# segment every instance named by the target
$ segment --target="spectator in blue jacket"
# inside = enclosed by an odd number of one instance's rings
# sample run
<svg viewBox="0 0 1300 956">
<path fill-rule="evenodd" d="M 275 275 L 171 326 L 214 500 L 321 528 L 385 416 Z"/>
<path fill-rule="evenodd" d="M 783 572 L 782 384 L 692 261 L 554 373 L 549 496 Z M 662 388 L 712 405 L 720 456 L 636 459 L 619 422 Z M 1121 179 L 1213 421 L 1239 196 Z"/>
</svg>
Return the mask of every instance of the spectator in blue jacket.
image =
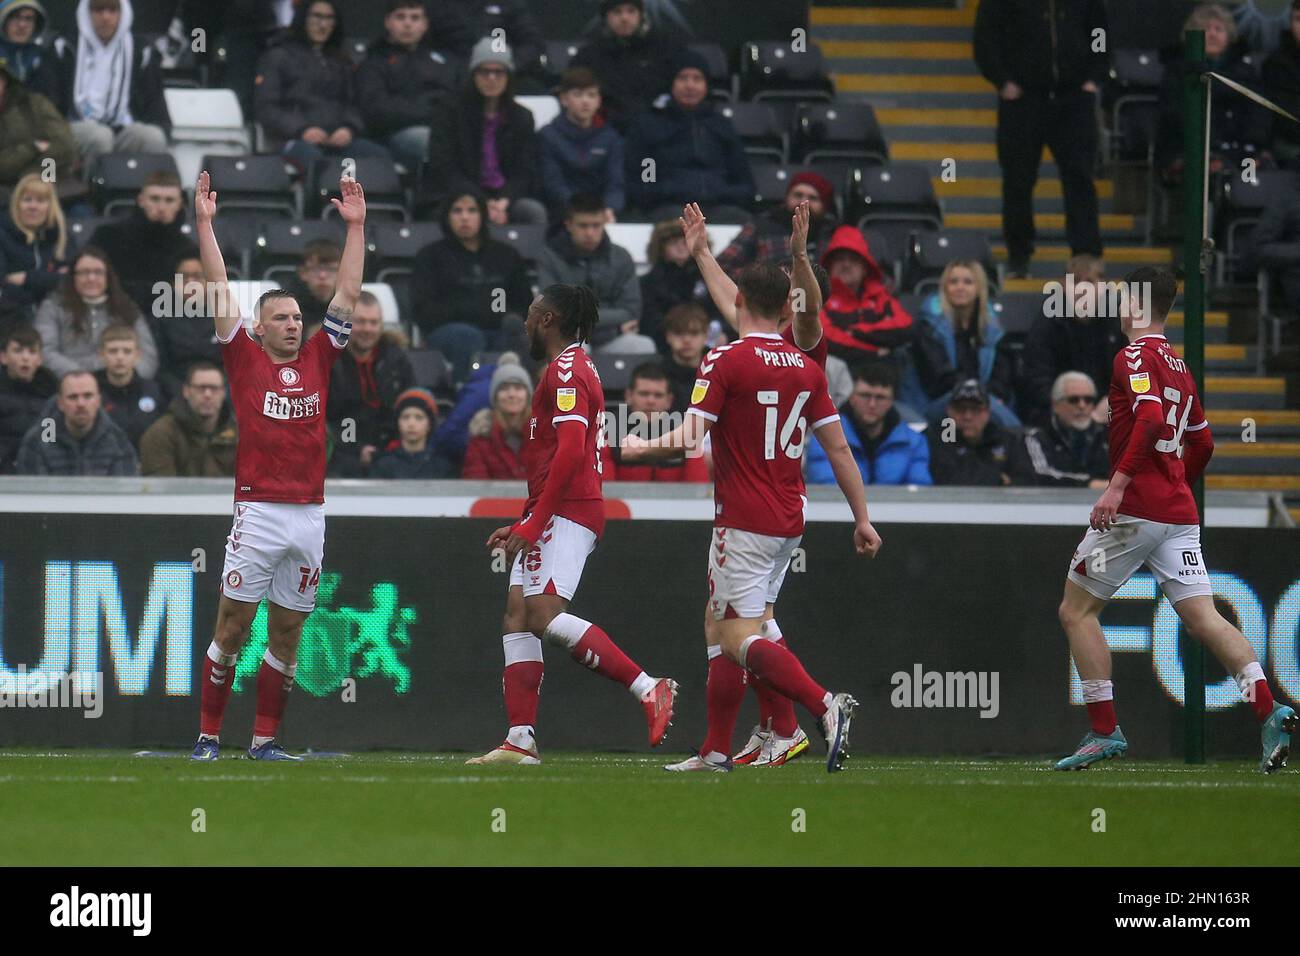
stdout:
<svg viewBox="0 0 1300 956">
<path fill-rule="evenodd" d="M 629 126 L 625 154 L 629 202 L 654 222 L 678 216 L 685 202 L 699 202 L 707 216 L 715 221 L 748 222 L 751 217 L 745 208 L 754 200 L 756 188 L 743 145 L 731 122 L 708 103 L 708 63 L 700 53 L 687 48 L 676 54 L 670 98 L 664 105 L 640 113 Z"/>
<path fill-rule="evenodd" d="M 67 230 L 65 218 L 54 186 L 33 172 L 20 179 L 10 198 L 8 213 L 0 222 L 0 297 L 31 320 L 39 303 L 59 285 L 67 271 Z"/>
<path fill-rule="evenodd" d="M 564 111 L 538 133 L 542 188 L 554 221 L 561 218 L 571 198 L 577 194 L 590 194 L 603 197 L 608 222 L 615 222 L 625 205 L 623 138 L 610 126 L 599 126 L 594 122 L 602 103 L 600 81 L 589 69 L 577 68 L 566 71 L 560 80 L 559 99 Z"/>
<path fill-rule="evenodd" d="M 939 291 L 926 298 L 917 315 L 917 334 L 899 393 L 905 402 L 925 410 L 927 419 L 933 423 L 945 417 L 949 396 L 958 382 L 976 378 L 989 394 L 993 420 L 1005 428 L 1019 427 L 1021 422 L 1009 405 L 1014 396 L 1013 365 L 1010 355 L 999 347 L 1003 332 L 998 320 L 998 308 L 992 300 L 986 271 L 978 261 L 958 259 L 948 263 L 940 278 Z"/>
<path fill-rule="evenodd" d="M 866 484 L 915 485 L 932 485 L 929 468 L 929 448 L 925 437 L 904 422 L 893 403 L 899 377 L 896 368 L 884 360 L 871 358 L 854 369 L 854 388 L 848 400 L 840 410 L 845 436 Z M 829 484 L 836 480 L 824 449 L 814 437 L 807 450 L 807 479 L 810 483 Z"/>
</svg>

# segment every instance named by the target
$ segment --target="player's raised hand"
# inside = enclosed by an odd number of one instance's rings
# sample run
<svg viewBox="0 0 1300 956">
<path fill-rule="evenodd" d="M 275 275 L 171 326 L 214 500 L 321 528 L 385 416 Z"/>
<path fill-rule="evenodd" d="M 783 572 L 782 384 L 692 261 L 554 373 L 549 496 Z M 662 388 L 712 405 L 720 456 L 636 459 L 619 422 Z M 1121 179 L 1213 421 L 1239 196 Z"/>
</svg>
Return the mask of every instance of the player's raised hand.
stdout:
<svg viewBox="0 0 1300 956">
<path fill-rule="evenodd" d="M 212 220 L 216 214 L 216 208 L 217 193 L 210 190 L 210 177 L 208 171 L 204 170 L 199 174 L 195 190 L 195 207 L 196 221 L 203 222 Z"/>
<path fill-rule="evenodd" d="M 511 532 L 513 525 L 508 525 L 496 529 L 489 537 L 486 543 L 489 551 L 493 551 L 500 547 L 503 547 Z"/>
<path fill-rule="evenodd" d="M 342 199 L 330 198 L 332 203 L 345 223 L 349 225 L 361 225 L 365 223 L 366 207 L 362 186 L 354 179 L 345 177 L 340 179 L 339 185 Z"/>
<path fill-rule="evenodd" d="M 693 257 L 702 253 L 709 251 L 707 230 L 705 217 L 697 203 L 689 203 L 684 207 L 682 217 L 678 218 L 683 230 L 688 250 Z"/>
<path fill-rule="evenodd" d="M 792 215 L 792 230 L 790 244 L 791 256 L 801 256 L 807 254 L 807 242 L 810 217 L 808 200 L 804 200 L 798 203 Z"/>
<path fill-rule="evenodd" d="M 882 539 L 868 520 L 855 525 L 854 540 L 855 548 L 858 554 L 874 558 L 884 543 Z"/>
</svg>

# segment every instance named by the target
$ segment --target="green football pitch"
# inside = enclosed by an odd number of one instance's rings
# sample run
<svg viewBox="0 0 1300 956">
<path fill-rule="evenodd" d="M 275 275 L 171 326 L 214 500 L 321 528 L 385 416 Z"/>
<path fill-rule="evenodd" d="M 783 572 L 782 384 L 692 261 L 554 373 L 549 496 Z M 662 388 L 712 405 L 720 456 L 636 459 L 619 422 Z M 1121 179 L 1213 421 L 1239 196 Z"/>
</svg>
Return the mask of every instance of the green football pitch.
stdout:
<svg viewBox="0 0 1300 956">
<path fill-rule="evenodd" d="M 1292 769 L 1266 778 L 1244 761 L 1203 766 L 1119 761 L 1074 774 L 1055 773 L 1046 761 L 858 757 L 834 777 L 813 756 L 776 770 L 740 768 L 728 775 L 674 775 L 660 769 L 663 759 L 640 755 L 548 753 L 542 767 L 469 767 L 464 755 L 368 754 L 326 757 L 289 765 L 257 763 L 231 755 L 209 764 L 107 751 L 59 752 L 0 750 L 0 865 L 385 865 L 389 864 L 846 865 L 1224 865 L 1300 863 L 1300 829 L 1295 825 L 1300 774 Z"/>
</svg>

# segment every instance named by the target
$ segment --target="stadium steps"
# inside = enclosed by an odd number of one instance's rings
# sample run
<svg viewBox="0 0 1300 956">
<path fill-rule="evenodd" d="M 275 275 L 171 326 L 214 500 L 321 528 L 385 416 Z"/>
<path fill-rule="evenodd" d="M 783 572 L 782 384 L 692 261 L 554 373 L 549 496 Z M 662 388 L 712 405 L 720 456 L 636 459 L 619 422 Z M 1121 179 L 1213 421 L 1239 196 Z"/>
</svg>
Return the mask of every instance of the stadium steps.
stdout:
<svg viewBox="0 0 1300 956">
<path fill-rule="evenodd" d="M 891 161 L 923 164 L 930 171 L 943 212 L 945 228 L 978 230 L 990 236 L 997 261 L 1006 261 L 1001 243 L 1001 181 L 996 148 L 996 93 L 977 73 L 971 45 L 976 3 L 960 9 L 811 7 L 810 36 L 820 45 L 841 97 L 871 102 L 890 147 Z M 1300 497 L 1300 412 L 1285 409 L 1284 379 L 1255 377 L 1257 353 L 1253 344 L 1230 342 L 1228 312 L 1215 310 L 1206 314 L 1206 408 L 1220 445 L 1207 478 L 1210 487 L 1274 490 Z M 1045 150 L 1034 202 L 1038 240 L 1028 279 L 1006 281 L 1004 291 L 1039 292 L 1045 280 L 1062 278 L 1068 256 L 1060 183 L 1049 151 Z M 1115 213 L 1115 183 L 1102 178 L 1097 184 L 1108 275 L 1116 279 L 1139 264 L 1173 262 L 1171 249 L 1144 246 L 1144 217 Z M 1183 342 L 1183 315 L 1178 311 L 1170 317 L 1166 332 L 1175 344 Z M 1254 421 L 1257 443 L 1242 442 L 1242 421 Z M 943 160 L 956 160 L 956 182 L 943 182 Z M 1296 500 L 1295 518 L 1300 519 L 1300 500 Z"/>
</svg>

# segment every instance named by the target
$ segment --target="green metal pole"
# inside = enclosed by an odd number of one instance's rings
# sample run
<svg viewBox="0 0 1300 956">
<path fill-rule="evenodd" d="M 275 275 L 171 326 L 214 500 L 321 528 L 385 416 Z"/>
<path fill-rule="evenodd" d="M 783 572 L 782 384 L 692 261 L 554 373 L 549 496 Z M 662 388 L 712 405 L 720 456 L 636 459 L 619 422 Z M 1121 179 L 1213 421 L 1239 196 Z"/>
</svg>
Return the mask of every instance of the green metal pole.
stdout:
<svg viewBox="0 0 1300 956">
<path fill-rule="evenodd" d="M 1204 73 L 1188 70 L 1185 76 L 1183 94 L 1184 146 L 1183 208 L 1184 322 L 1184 355 L 1199 395 L 1204 399 L 1204 318 L 1206 298 L 1206 281 L 1203 242 L 1205 227 L 1204 187 L 1206 174 L 1205 147 L 1207 134 L 1206 115 L 1210 84 Z M 1204 651 L 1200 642 L 1185 640 L 1184 671 L 1184 760 L 1189 764 L 1205 763 L 1204 717 L 1205 713 Z M 1203 62 L 1205 58 L 1205 35 L 1203 31 L 1186 31 L 1185 36 L 1185 59 L 1190 64 Z M 1204 477 L 1195 482 L 1192 489 L 1202 524 L 1204 520 Z"/>
</svg>

